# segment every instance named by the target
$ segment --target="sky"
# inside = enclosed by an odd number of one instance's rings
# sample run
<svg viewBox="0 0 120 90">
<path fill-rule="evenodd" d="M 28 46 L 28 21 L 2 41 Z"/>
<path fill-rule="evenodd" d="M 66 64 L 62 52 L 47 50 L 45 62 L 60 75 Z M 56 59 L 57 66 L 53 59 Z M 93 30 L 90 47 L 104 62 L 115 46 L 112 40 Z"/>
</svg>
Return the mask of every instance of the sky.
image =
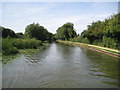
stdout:
<svg viewBox="0 0 120 90">
<path fill-rule="evenodd" d="M 74 28 L 79 35 L 82 31 L 87 29 L 87 25 L 90 25 L 93 21 L 102 20 L 103 20 L 118 12 L 118 3 L 116 2 L 2 2 L 2 6 L 0 2 L 0 9 L 3 9 L 2 10 L 2 12 L 0 11 L 2 19 L 2 22 L 0 22 L 0 26 L 1 26 L 12 29 L 13 30 L 16 32 L 25 32 L 25 27 L 30 24 L 34 22 L 35 23 L 39 23 L 40 25 L 45 27 L 49 32 L 56 33 L 57 28 L 68 22 L 70 22 L 74 24 Z"/>
</svg>

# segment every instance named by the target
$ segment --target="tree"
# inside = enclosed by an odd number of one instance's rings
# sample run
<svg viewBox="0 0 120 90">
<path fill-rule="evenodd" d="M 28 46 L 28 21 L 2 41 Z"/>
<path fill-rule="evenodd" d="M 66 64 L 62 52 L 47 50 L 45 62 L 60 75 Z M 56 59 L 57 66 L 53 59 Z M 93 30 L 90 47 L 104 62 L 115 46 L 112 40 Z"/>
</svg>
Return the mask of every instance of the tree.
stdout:
<svg viewBox="0 0 120 90">
<path fill-rule="evenodd" d="M 38 23 L 36 24 L 35 23 L 28 25 L 25 29 L 25 36 L 31 38 L 35 38 L 43 41 L 47 40 L 51 40 L 52 36 L 52 34 L 51 34 L 46 30 L 48 29 L 45 29 L 42 25 L 41 27 Z"/>
<path fill-rule="evenodd" d="M 2 36 L 0 37 L 7 38 L 7 37 L 16 38 L 17 37 L 14 31 L 10 29 L 6 28 L 0 26 L 0 33 L 2 33 Z"/>
<path fill-rule="evenodd" d="M 21 32 L 17 33 L 16 34 L 17 38 L 23 38 L 24 34 Z"/>
<path fill-rule="evenodd" d="M 83 42 L 86 43 L 89 41 L 85 40 L 87 41 L 82 40 L 86 38 L 89 40 L 90 44 L 102 45 L 103 46 L 113 48 L 119 49 L 120 41 L 120 12 L 119 14 L 113 15 L 109 18 L 104 20 L 105 21 L 98 21 L 94 22 L 90 25 L 88 25 L 88 29 L 82 32 L 81 35 L 81 41 L 85 41 Z"/>
<path fill-rule="evenodd" d="M 57 29 L 57 32 L 55 36 L 56 39 L 67 40 L 69 40 L 71 38 L 75 38 L 73 37 L 77 36 L 76 32 L 75 32 L 73 23 L 67 23 Z"/>
</svg>

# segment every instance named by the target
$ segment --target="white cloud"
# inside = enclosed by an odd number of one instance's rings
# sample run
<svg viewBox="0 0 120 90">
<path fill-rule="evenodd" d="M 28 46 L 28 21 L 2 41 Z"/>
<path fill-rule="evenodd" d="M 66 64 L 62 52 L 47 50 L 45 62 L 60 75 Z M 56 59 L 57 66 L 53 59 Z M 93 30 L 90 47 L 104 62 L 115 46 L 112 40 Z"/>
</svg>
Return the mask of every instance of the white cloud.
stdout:
<svg viewBox="0 0 120 90">
<path fill-rule="evenodd" d="M 91 24 L 93 21 L 102 20 L 103 20 L 108 17 L 109 17 L 109 14 L 105 14 L 107 15 L 84 15 L 76 16 L 72 16 L 65 18 L 66 17 L 56 18 L 49 18 L 45 20 L 40 20 L 45 22 L 41 22 L 41 25 L 46 26 L 47 29 L 48 27 L 48 30 L 53 32 L 54 34 L 56 32 L 57 28 L 61 26 L 67 22 L 71 22 L 74 23 L 74 27 L 77 31 L 77 33 L 81 33 L 83 30 L 87 29 L 87 25 Z"/>
<path fill-rule="evenodd" d="M 109 14 L 105 14 L 107 15 L 82 15 L 76 16 L 62 17 L 48 18 L 50 17 L 46 18 L 35 17 L 27 18 L 24 22 L 24 19 L 17 20 L 16 22 L 7 23 L 6 21 L 5 26 L 8 26 L 10 28 L 14 28 L 12 29 L 16 31 L 14 32 L 20 32 L 20 31 L 24 32 L 25 27 L 29 24 L 33 23 L 33 22 L 37 23 L 37 22 L 41 24 L 39 25 L 41 25 L 48 29 L 48 31 L 53 32 L 51 33 L 55 33 L 57 29 L 57 28 L 61 26 L 67 22 L 71 22 L 74 23 L 74 27 L 77 31 L 77 33 L 81 33 L 83 30 L 87 29 L 87 25 L 91 24 L 93 21 L 102 20 L 103 20 L 111 15 Z M 14 27 L 15 26 L 17 27 Z"/>
<path fill-rule="evenodd" d="M 5 6 L 4 15 L 4 17 L 3 26 L 9 28 L 13 29 L 16 32 L 23 32 L 25 31 L 25 27 L 29 24 L 33 23 L 33 22 L 37 23 L 37 22 L 44 26 L 46 28 L 51 32 L 54 33 L 56 32 L 57 28 L 61 26 L 67 22 L 71 22 L 74 23 L 74 26 L 77 31 L 77 33 L 81 33 L 83 30 L 87 29 L 87 25 L 92 23 L 94 21 L 99 20 L 103 20 L 111 15 L 113 13 L 107 13 L 109 12 L 103 13 L 102 14 L 103 9 L 100 13 L 95 13 L 99 11 L 94 11 L 90 9 L 90 11 L 88 7 L 82 7 L 81 5 L 82 8 L 75 10 L 74 7 L 70 9 L 65 10 L 61 10 L 61 5 L 65 7 L 64 3 L 57 3 L 59 4 L 53 3 L 46 3 L 38 5 L 34 4 L 28 4 L 28 5 L 23 3 L 23 5 L 18 3 L 19 4 L 12 4 L 11 7 L 8 3 L 8 6 Z M 89 10 L 89 14 L 85 14 L 84 10 L 87 10 L 85 9 Z M 97 4 L 101 4 L 100 3 L 96 3 L 96 6 L 95 4 L 90 4 L 94 6 L 92 7 L 97 7 Z M 19 7 L 22 6 L 24 7 Z M 34 5 L 33 7 L 32 5 Z M 77 12 L 74 12 L 75 11 Z"/>
</svg>

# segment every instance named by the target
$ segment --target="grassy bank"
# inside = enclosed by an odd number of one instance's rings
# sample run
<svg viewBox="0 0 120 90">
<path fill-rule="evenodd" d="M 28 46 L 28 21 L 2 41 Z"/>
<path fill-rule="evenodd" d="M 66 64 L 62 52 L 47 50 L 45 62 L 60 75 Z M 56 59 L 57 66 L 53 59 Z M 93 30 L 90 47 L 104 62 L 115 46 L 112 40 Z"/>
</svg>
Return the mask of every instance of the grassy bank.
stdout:
<svg viewBox="0 0 120 90">
<path fill-rule="evenodd" d="M 75 42 L 67 41 L 57 40 L 57 42 L 58 42 L 70 45 L 77 46 L 83 46 L 96 51 L 105 53 L 112 56 L 119 58 L 120 58 L 120 51 L 119 50 L 107 48 L 94 45 L 87 44 Z"/>
<path fill-rule="evenodd" d="M 2 39 L 2 53 L 3 55 L 7 55 L 17 53 L 19 52 L 19 49 L 36 49 L 41 46 L 42 46 L 42 41 L 34 39 L 23 39 L 9 38 L 5 38 L 7 39 Z"/>
<path fill-rule="evenodd" d="M 45 48 L 49 46 L 48 44 L 44 44 L 44 45 L 39 47 L 36 49 L 19 49 L 19 53 L 15 54 L 3 55 L 2 54 L 2 59 L 0 61 L 2 64 L 2 65 L 10 63 L 14 61 L 15 59 L 16 61 L 15 57 L 16 58 L 23 54 L 24 55 L 34 55 L 36 53 L 40 52 L 45 49 Z"/>
<path fill-rule="evenodd" d="M 0 55 L 2 55 L 1 59 L 0 60 L 1 63 L 4 64 L 10 63 L 15 60 L 13 59 L 20 56 L 19 55 L 23 54 L 26 55 L 30 55 L 40 52 L 44 49 L 50 45 L 47 43 L 45 43 L 39 40 L 33 39 L 3 39 L 2 44 L 2 50 L 3 48 L 2 53 L 0 53 Z"/>
</svg>

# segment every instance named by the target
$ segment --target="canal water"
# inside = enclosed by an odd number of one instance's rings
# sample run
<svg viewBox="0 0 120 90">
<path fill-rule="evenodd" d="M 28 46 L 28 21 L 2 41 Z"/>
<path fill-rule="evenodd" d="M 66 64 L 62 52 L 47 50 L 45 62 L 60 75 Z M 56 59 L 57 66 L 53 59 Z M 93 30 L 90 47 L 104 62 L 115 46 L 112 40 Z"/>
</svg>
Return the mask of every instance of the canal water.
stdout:
<svg viewBox="0 0 120 90">
<path fill-rule="evenodd" d="M 117 88 L 118 86 L 118 59 L 111 56 L 106 55 L 102 53 L 87 49 L 88 48 L 81 47 L 77 47 L 69 46 L 64 44 L 56 43 L 51 43 L 50 46 L 39 52 L 32 54 L 20 54 L 10 63 L 3 65 L 2 78 L 2 83 L 3 88 Z"/>
</svg>

